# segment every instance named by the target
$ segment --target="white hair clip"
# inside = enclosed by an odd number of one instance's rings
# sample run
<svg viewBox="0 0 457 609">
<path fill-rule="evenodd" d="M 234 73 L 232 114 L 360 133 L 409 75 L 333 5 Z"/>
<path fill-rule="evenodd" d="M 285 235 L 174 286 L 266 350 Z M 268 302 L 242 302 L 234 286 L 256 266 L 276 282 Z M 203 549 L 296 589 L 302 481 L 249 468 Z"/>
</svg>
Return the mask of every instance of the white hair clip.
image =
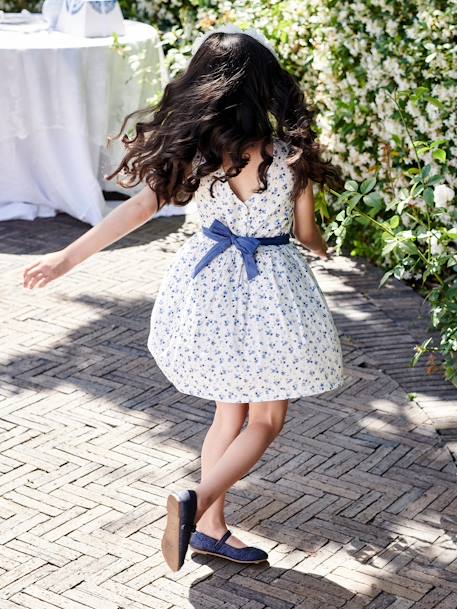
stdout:
<svg viewBox="0 0 457 609">
<path fill-rule="evenodd" d="M 225 24 L 212 29 L 195 39 L 192 46 L 192 55 L 194 55 L 197 50 L 201 45 L 211 34 L 219 32 L 228 33 L 242 33 L 251 36 L 264 46 L 278 59 L 278 57 L 273 47 L 263 34 L 254 28 L 251 27 L 244 30 L 234 24 Z"/>
</svg>

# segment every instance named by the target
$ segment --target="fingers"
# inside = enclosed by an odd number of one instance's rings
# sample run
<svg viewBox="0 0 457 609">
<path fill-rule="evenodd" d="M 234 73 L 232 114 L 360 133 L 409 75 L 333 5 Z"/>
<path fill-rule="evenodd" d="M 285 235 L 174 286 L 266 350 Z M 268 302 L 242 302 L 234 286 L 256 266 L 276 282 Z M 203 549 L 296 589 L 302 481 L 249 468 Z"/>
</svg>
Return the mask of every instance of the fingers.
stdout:
<svg viewBox="0 0 457 609">
<path fill-rule="evenodd" d="M 34 268 L 42 262 L 39 260 L 35 261 L 35 262 L 30 264 L 29 266 L 25 267 L 24 271 L 24 275 L 32 269 Z"/>
<path fill-rule="evenodd" d="M 26 288 L 32 289 L 36 287 L 40 288 L 45 286 L 50 282 L 65 273 L 68 269 L 65 263 L 65 257 L 59 252 L 52 252 L 39 258 L 34 262 L 25 267 L 23 273 L 23 286 Z"/>
<path fill-rule="evenodd" d="M 44 276 L 40 278 L 36 281 L 35 287 L 40 288 L 42 288 L 43 287 L 49 283 L 50 279 L 49 277 Z"/>
<path fill-rule="evenodd" d="M 32 289 L 35 287 L 42 287 L 50 281 L 50 277 L 39 267 L 34 270 L 26 272 L 24 272 L 24 278 L 23 287 Z"/>
<path fill-rule="evenodd" d="M 32 278 L 33 278 L 39 269 L 34 268 L 38 266 L 39 262 L 37 262 L 24 269 L 23 276 L 23 285 L 24 287 L 28 287 Z"/>
<path fill-rule="evenodd" d="M 29 288 L 33 289 L 39 280 L 43 278 L 44 275 L 39 271 L 30 274 L 25 285 Z"/>
<path fill-rule="evenodd" d="M 29 287 L 31 280 L 35 277 L 37 273 L 40 273 L 39 265 L 41 264 L 41 260 L 39 260 L 35 262 L 26 267 L 23 272 L 23 286 L 25 287 Z"/>
</svg>

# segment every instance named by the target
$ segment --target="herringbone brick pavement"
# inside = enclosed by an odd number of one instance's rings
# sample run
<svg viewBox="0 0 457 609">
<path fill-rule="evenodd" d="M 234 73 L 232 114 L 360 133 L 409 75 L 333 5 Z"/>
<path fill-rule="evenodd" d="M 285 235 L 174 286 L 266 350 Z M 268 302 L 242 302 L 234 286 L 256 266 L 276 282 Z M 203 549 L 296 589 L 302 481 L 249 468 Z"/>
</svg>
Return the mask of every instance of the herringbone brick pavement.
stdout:
<svg viewBox="0 0 457 609">
<path fill-rule="evenodd" d="M 43 289 L 27 290 L 22 287 L 22 270 L 29 261 L 46 252 L 61 248 L 90 227 L 61 213 L 54 219 L 0 222 L 2 288 L 0 460 L 0 609 L 170 609 L 174 608 L 223 609 L 457 609 L 457 499 L 456 468 L 452 456 L 457 438 L 456 390 L 436 376 L 425 375 L 424 366 L 408 368 L 412 348 L 427 322 L 420 298 L 396 280 L 383 290 L 377 290 L 380 271 L 358 261 L 339 257 L 325 264 L 309 258 L 334 314 L 343 342 L 346 380 L 344 388 L 320 396 L 292 400 L 284 430 L 253 469 L 227 493 L 227 519 L 231 528 L 246 542 L 260 545 L 270 553 L 269 565 L 245 566 L 211 557 L 188 556 L 180 572 L 171 573 L 161 559 L 160 540 L 165 521 L 167 493 L 199 484 L 199 453 L 215 404 L 177 392 L 159 371 L 146 349 L 149 315 L 159 283 L 174 252 L 196 228 L 191 217 L 156 218 Z"/>
</svg>

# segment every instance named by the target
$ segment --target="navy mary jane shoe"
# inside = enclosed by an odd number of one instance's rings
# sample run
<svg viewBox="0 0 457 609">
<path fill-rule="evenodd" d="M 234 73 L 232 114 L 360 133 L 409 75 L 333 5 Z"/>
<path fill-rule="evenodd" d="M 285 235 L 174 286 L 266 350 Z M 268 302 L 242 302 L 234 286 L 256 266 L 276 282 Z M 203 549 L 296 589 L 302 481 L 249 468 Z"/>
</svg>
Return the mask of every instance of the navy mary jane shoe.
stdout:
<svg viewBox="0 0 457 609">
<path fill-rule="evenodd" d="M 252 546 L 238 548 L 225 543 L 228 537 L 232 534 L 228 529 L 219 540 L 207 535 L 202 532 L 195 530 L 192 534 L 189 545 L 196 553 L 207 554 L 221 557 L 235 562 L 244 563 L 259 563 L 268 559 L 268 554 L 259 548 Z"/>
<path fill-rule="evenodd" d="M 167 565 L 174 571 L 179 570 L 184 562 L 191 534 L 196 530 L 195 518 L 197 510 L 197 493 L 193 490 L 183 490 L 169 495 L 167 501 L 167 520 L 165 529 L 161 543 L 162 552 Z"/>
</svg>

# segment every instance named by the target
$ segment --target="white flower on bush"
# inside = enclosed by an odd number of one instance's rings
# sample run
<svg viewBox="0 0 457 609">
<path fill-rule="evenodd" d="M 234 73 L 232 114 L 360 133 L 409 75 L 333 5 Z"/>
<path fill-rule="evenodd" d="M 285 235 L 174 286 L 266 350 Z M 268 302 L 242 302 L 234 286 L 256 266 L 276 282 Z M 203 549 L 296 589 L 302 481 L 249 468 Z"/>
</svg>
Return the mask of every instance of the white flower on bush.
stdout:
<svg viewBox="0 0 457 609">
<path fill-rule="evenodd" d="M 415 119 L 423 114 L 421 110 L 417 105 L 413 103 L 411 99 L 408 99 L 405 108 L 408 113 L 411 117 Z"/>
<path fill-rule="evenodd" d="M 384 123 L 384 127 L 385 131 L 389 136 L 394 135 L 402 136 L 403 132 L 402 125 L 398 122 L 392 119 L 388 118 L 386 118 L 383 123 Z"/>
<path fill-rule="evenodd" d="M 430 250 L 433 255 L 439 255 L 445 252 L 443 245 L 439 243 L 440 236 L 441 236 L 439 232 L 435 230 L 433 230 L 432 232 L 431 230 L 430 243 Z"/>
<path fill-rule="evenodd" d="M 409 215 L 407 213 L 403 212 L 400 217 L 401 219 L 402 224 L 406 227 L 410 226 L 411 224 L 411 219 Z"/>
<path fill-rule="evenodd" d="M 427 208 L 424 199 L 420 198 L 416 198 L 414 203 L 415 207 L 419 209 L 424 211 Z"/>
<path fill-rule="evenodd" d="M 446 207 L 449 202 L 453 200 L 455 193 L 453 189 L 444 184 L 436 186 L 434 190 L 434 200 L 436 207 L 441 208 Z"/>
<path fill-rule="evenodd" d="M 416 126 L 419 131 L 423 133 L 429 133 L 429 120 L 424 116 L 422 115 L 417 117 L 416 122 Z"/>
<path fill-rule="evenodd" d="M 382 29 L 380 22 L 368 21 L 366 22 L 365 23 L 365 28 L 368 33 L 375 37 L 381 36 L 383 33 L 383 27 Z"/>
<path fill-rule="evenodd" d="M 398 27 L 398 24 L 396 20 L 391 19 L 385 24 L 385 28 L 388 35 L 392 37 L 396 35 Z"/>
<path fill-rule="evenodd" d="M 426 111 L 428 116 L 431 121 L 436 120 L 440 118 L 440 112 L 438 108 L 434 105 L 430 103 L 427 103 L 426 107 Z"/>
<path fill-rule="evenodd" d="M 452 114 L 444 120 L 444 124 L 448 127 L 451 128 L 455 127 L 456 123 L 456 118 L 455 114 Z"/>
</svg>

